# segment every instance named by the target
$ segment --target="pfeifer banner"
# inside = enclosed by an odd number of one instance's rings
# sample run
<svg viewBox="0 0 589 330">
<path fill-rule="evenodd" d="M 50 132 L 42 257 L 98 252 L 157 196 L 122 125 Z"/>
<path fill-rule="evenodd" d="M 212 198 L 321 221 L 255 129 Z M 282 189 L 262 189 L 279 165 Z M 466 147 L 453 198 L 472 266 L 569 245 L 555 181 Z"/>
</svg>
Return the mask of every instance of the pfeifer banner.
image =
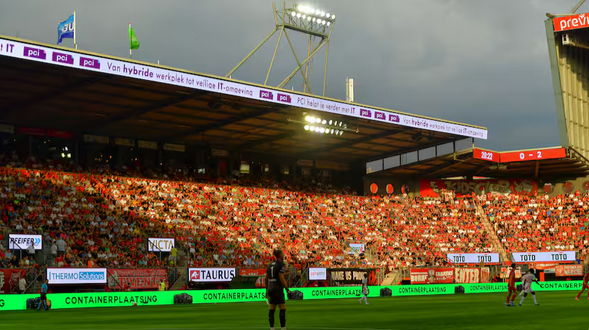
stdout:
<svg viewBox="0 0 589 330">
<path fill-rule="evenodd" d="M 325 268 L 310 268 L 308 269 L 309 273 L 309 280 L 312 281 L 322 281 L 327 280 L 327 269 Z"/>
<path fill-rule="evenodd" d="M 556 252 L 516 252 L 512 253 L 513 261 L 518 262 L 530 263 L 535 262 L 575 262 L 576 256 L 575 251 L 560 251 Z"/>
<path fill-rule="evenodd" d="M 480 264 L 481 262 L 487 264 L 500 264 L 499 257 L 499 253 L 465 253 L 463 254 L 447 254 L 447 258 L 448 262 L 455 264 Z"/>
<path fill-rule="evenodd" d="M 236 275 L 236 268 L 189 268 L 189 280 L 192 282 L 204 283 L 205 282 L 231 282 Z"/>
<path fill-rule="evenodd" d="M 102 57 L 9 40 L 0 39 L 0 45 L 6 44 L 4 52 L 0 51 L 0 56 L 5 56 L 55 65 L 71 67 L 78 69 L 166 84 L 250 99 L 286 105 L 315 111 L 323 114 L 344 115 L 378 122 L 458 135 L 472 138 L 487 139 L 487 130 L 483 128 L 440 120 L 354 104 L 346 103 L 333 100 L 254 85 L 176 70 L 166 69 L 159 67 L 119 60 L 109 57 Z"/>
<path fill-rule="evenodd" d="M 32 244 L 34 244 L 34 250 L 42 250 L 42 236 L 40 235 L 13 234 L 9 234 L 9 241 L 8 248 L 12 250 L 25 250 Z"/>
<path fill-rule="evenodd" d="M 582 13 L 582 14 L 560 17 L 556 17 L 553 19 L 554 29 L 555 32 L 572 30 L 577 29 L 585 28 L 589 27 L 589 13 Z"/>
<path fill-rule="evenodd" d="M 168 282 L 167 277 L 167 273 L 165 269 L 108 269 L 108 284 L 110 289 L 120 289 L 127 288 L 133 290 L 142 290 L 157 289 L 159 284 L 163 279 L 167 286 Z"/>
<path fill-rule="evenodd" d="M 170 252 L 173 247 L 174 247 L 175 243 L 175 242 L 174 238 L 148 238 L 148 251 L 158 252 Z"/>
<path fill-rule="evenodd" d="M 413 268 L 410 270 L 411 284 L 434 284 L 453 283 L 454 279 L 454 268 Z"/>
<path fill-rule="evenodd" d="M 107 284 L 107 272 L 106 268 L 47 268 L 47 279 L 49 280 L 49 284 Z"/>
</svg>

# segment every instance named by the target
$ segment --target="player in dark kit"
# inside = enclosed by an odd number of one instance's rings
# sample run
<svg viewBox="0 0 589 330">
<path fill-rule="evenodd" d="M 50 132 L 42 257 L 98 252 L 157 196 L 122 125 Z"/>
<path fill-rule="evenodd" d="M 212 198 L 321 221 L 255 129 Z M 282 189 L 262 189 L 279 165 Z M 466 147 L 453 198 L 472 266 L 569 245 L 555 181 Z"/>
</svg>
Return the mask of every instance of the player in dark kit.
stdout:
<svg viewBox="0 0 589 330">
<path fill-rule="evenodd" d="M 589 273 L 588 273 L 584 275 L 582 290 L 580 291 L 575 299 L 578 300 L 579 300 L 579 298 L 586 288 L 587 289 L 589 290 L 589 283 L 588 285 L 589 279 Z M 589 294 L 588 296 L 588 301 L 589 299 Z"/>
<path fill-rule="evenodd" d="M 269 321 L 271 330 L 274 330 L 275 316 L 275 310 L 277 305 L 279 306 L 280 310 L 279 316 L 282 330 L 285 330 L 286 322 L 286 310 L 284 290 L 290 293 L 290 291 L 284 277 L 285 270 L 284 257 L 284 253 L 280 250 L 274 250 L 273 254 L 276 260 L 270 263 L 267 269 L 266 278 L 266 283 L 267 297 L 269 305 Z"/>
<path fill-rule="evenodd" d="M 513 301 L 517 295 L 517 290 L 515 284 L 515 268 L 516 264 L 512 262 L 511 269 L 508 279 L 508 294 L 507 298 L 505 306 L 509 307 L 514 306 L 514 305 Z"/>
</svg>

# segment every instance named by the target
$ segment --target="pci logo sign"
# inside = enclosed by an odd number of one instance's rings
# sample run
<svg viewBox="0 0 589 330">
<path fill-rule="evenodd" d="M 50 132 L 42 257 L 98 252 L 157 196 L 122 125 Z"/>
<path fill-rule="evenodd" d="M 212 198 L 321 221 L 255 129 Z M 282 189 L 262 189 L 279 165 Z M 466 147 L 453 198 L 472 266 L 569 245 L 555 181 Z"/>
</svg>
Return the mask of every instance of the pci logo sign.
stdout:
<svg viewBox="0 0 589 330">
<path fill-rule="evenodd" d="M 278 101 L 279 101 L 287 103 L 291 103 L 291 96 L 289 95 L 278 93 Z"/>
<path fill-rule="evenodd" d="M 260 98 L 272 100 L 274 99 L 273 97 L 273 93 L 269 91 L 261 90 L 260 91 Z"/>
<path fill-rule="evenodd" d="M 14 234 L 9 234 L 9 249 L 16 250 L 24 250 L 28 248 L 32 244 L 34 244 L 34 250 L 42 250 L 42 235 L 36 235 Z"/>
<path fill-rule="evenodd" d="M 100 64 L 99 60 L 95 59 L 88 58 L 84 57 L 80 57 L 80 66 L 85 67 L 93 68 L 96 69 L 100 69 Z"/>
<path fill-rule="evenodd" d="M 236 268 L 189 268 L 189 277 L 190 281 L 195 282 L 230 282 L 235 276 L 236 272 Z"/>
</svg>

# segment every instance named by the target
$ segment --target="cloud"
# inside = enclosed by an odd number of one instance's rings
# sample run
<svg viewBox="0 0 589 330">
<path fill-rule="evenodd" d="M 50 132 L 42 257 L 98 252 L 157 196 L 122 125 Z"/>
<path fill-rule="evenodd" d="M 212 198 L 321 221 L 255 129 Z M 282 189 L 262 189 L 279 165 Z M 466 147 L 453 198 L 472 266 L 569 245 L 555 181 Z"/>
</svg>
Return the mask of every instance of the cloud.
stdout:
<svg viewBox="0 0 589 330">
<path fill-rule="evenodd" d="M 345 78 L 354 77 L 356 101 L 366 104 L 484 126 L 489 128 L 489 140 L 476 142 L 488 148 L 503 149 L 529 148 L 559 144 L 544 25 L 545 13 L 566 13 L 575 5 L 576 0 L 559 1 L 547 0 L 487 0 L 475 1 L 459 0 L 369 1 L 331 0 L 315 1 L 308 4 L 337 14 L 329 52 L 327 96 L 345 99 Z M 79 48 L 123 57 L 128 56 L 127 23 L 132 22 L 142 47 L 134 53 L 134 58 L 200 72 L 224 75 L 273 30 L 272 2 L 264 0 L 227 1 L 149 0 L 118 1 L 104 0 L 99 2 L 64 0 L 56 2 L 0 0 L 0 33 L 50 43 L 56 43 L 56 25 L 75 9 L 78 16 Z M 277 38 L 277 33 L 255 56 L 235 73 L 236 78 L 260 83 L 264 81 Z M 269 82 L 275 86 L 296 66 L 287 41 L 283 40 Z M 321 51 L 312 62 L 311 78 L 313 91 L 318 94 L 322 91 L 325 52 Z M 289 33 L 300 59 L 306 56 L 308 37 L 293 32 Z M 302 90 L 302 80 L 298 74 L 287 87 Z"/>
</svg>

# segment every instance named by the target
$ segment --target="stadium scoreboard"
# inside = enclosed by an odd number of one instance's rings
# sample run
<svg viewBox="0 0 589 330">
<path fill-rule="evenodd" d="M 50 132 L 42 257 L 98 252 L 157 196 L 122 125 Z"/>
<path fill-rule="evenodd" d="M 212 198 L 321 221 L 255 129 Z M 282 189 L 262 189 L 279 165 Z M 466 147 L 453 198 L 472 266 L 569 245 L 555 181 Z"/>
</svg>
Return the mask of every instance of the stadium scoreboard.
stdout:
<svg viewBox="0 0 589 330">
<path fill-rule="evenodd" d="M 521 162 L 539 160 L 557 159 L 566 158 L 566 148 L 559 148 L 541 149 L 520 151 L 508 152 L 498 152 L 475 148 L 473 151 L 473 158 L 492 162 L 501 163 Z"/>
</svg>

